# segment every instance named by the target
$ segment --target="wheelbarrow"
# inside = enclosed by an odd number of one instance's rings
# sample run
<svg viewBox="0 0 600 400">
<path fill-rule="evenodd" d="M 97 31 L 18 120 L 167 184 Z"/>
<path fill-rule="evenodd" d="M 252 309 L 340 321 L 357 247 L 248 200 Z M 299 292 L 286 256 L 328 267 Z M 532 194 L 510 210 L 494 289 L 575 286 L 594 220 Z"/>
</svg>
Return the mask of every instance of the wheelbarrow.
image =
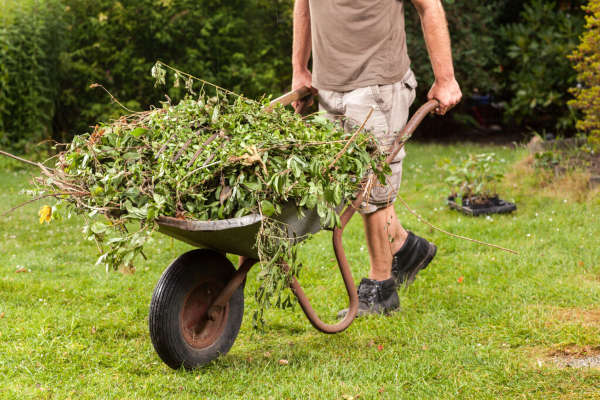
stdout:
<svg viewBox="0 0 600 400">
<path fill-rule="evenodd" d="M 228 352 L 236 339 L 242 322 L 244 310 L 244 290 L 246 275 L 259 258 L 254 246 L 263 216 L 256 214 L 236 218 L 214 221 L 181 220 L 170 217 L 158 217 L 159 232 L 200 248 L 182 254 L 164 271 L 154 290 L 150 305 L 149 326 L 151 340 L 158 355 L 171 368 L 193 369 L 203 365 Z M 343 319 L 335 324 L 326 324 L 319 318 L 296 278 L 292 277 L 290 286 L 308 320 L 319 331 L 330 334 L 341 332 L 353 322 L 358 310 L 358 295 L 342 242 L 344 229 L 362 202 L 364 194 L 360 193 L 340 214 L 340 226 L 333 229 L 333 247 L 349 300 L 349 311 Z M 318 216 L 314 210 L 305 210 L 301 219 L 294 204 L 288 204 L 276 218 L 287 225 L 289 237 L 298 242 L 308 234 L 318 232 L 321 228 Z M 394 143 L 393 150 L 387 159 L 388 163 L 393 159 L 423 119 L 439 104 L 433 99 L 422 106 L 413 116 Z M 272 101 L 265 111 L 269 111 L 277 102 L 284 106 L 310 95 L 309 88 L 301 88 Z M 241 265 L 237 270 L 226 256 L 227 253 L 243 256 Z"/>
</svg>

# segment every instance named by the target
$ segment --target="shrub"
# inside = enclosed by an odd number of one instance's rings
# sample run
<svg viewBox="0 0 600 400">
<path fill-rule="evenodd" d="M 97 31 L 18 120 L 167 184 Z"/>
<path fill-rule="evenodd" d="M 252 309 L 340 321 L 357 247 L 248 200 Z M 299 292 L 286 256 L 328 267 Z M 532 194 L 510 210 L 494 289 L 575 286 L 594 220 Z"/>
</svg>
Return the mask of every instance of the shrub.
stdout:
<svg viewBox="0 0 600 400">
<path fill-rule="evenodd" d="M 452 38 L 452 49 L 456 76 L 464 94 L 497 92 L 501 83 L 497 70 L 498 63 L 495 48 L 497 39 L 496 25 L 501 9 L 499 1 L 495 0 L 484 2 L 473 2 L 465 0 L 446 0 L 444 4 L 450 33 Z M 423 101 L 434 79 L 422 32 L 419 16 L 414 8 L 406 1 L 406 25 L 408 49 L 411 60 L 411 67 L 419 79 L 419 98 Z"/>
<path fill-rule="evenodd" d="M 58 89 L 59 55 L 64 44 L 62 12 L 61 2 L 57 0 L 6 0 L 0 19 L 0 146 L 25 151 L 38 142 L 50 137 Z"/>
<path fill-rule="evenodd" d="M 98 120 L 116 116 L 122 111 L 113 104 L 108 104 L 107 98 L 103 93 L 89 89 L 89 83 L 101 83 L 119 99 L 130 101 L 125 105 L 134 109 L 146 108 L 164 98 L 161 90 L 154 90 L 150 70 L 157 59 L 222 86 L 255 98 L 266 93 L 279 93 L 291 82 L 288 58 L 291 54 L 291 0 L 120 0 L 103 0 L 92 2 L 88 0 L 64 0 L 68 6 L 66 16 L 71 31 L 69 49 L 64 58 L 65 69 L 61 82 L 61 106 L 56 118 L 57 126 L 66 138 L 71 131 L 81 132 Z M 179 91 L 173 88 L 168 94 L 176 97 Z"/>
<path fill-rule="evenodd" d="M 155 61 L 160 60 L 224 87 L 253 97 L 286 91 L 291 81 L 292 0 L 4 0 L 0 21 L 0 146 L 26 150 L 27 145 L 50 137 L 61 142 L 69 141 L 73 134 L 87 131 L 90 125 L 117 117 L 123 113 L 103 92 L 89 88 L 92 83 L 102 84 L 131 109 L 143 109 L 164 99 L 161 90 L 155 90 L 149 72 Z M 506 100 L 508 115 L 517 124 L 528 124 L 535 129 L 554 128 L 565 130 L 572 126 L 573 113 L 564 107 L 567 89 L 575 85 L 575 73 L 564 56 L 573 49 L 584 20 L 569 8 L 558 10 L 553 3 L 537 0 L 527 3 L 511 0 L 492 0 L 485 2 L 468 2 L 464 0 L 444 0 L 452 38 L 456 74 L 466 99 L 475 94 L 496 93 Z M 413 68 L 421 83 L 418 94 L 423 101 L 433 78 L 419 19 L 413 7 L 406 2 L 408 46 Z M 173 98 L 180 94 L 180 89 L 171 88 L 168 94 Z M 577 5 L 577 1 L 561 2 L 561 7 Z M 498 25 L 507 23 L 507 27 L 499 30 Z"/>
<path fill-rule="evenodd" d="M 571 105 L 581 110 L 584 117 L 577 121 L 577 128 L 582 131 L 588 133 L 588 140 L 591 146 L 596 150 L 600 150 L 600 0 L 590 0 L 589 4 L 584 8 L 587 13 L 585 26 L 586 30 L 577 49 L 572 53 L 570 57 L 575 63 L 574 67 L 578 74 L 577 77 L 580 83 L 577 87 L 572 90 L 576 98 L 570 102 Z"/>
<path fill-rule="evenodd" d="M 506 101 L 506 117 L 519 125 L 526 125 L 537 130 L 551 129 L 560 132 L 573 130 L 575 115 L 572 109 L 566 106 L 568 96 L 568 89 L 574 85 L 576 77 L 566 56 L 574 49 L 583 27 L 582 14 L 558 9 L 554 1 L 533 0 L 524 6 L 519 22 L 509 24 L 499 29 L 503 42 L 499 48 L 506 50 L 502 63 L 506 80 L 504 94 Z"/>
<path fill-rule="evenodd" d="M 483 153 L 479 154 L 471 154 L 467 157 L 457 162 L 453 162 L 449 159 L 439 160 L 438 167 L 444 170 L 447 175 L 446 182 L 453 193 L 453 196 L 458 196 L 463 199 L 470 199 L 472 198 L 485 199 L 491 198 L 497 194 L 496 188 L 498 184 L 504 176 L 500 168 L 500 164 L 505 162 L 504 159 L 498 160 L 495 153 Z"/>
<path fill-rule="evenodd" d="M 456 77 L 461 86 L 466 101 L 451 116 L 460 121 L 477 123 L 469 115 L 469 98 L 474 95 L 492 94 L 496 102 L 502 105 L 507 125 L 520 128 L 527 126 L 536 130 L 547 129 L 564 133 L 574 130 L 575 111 L 565 106 L 568 98 L 568 88 L 575 83 L 575 74 L 565 56 L 576 46 L 577 38 L 583 27 L 583 14 L 579 8 L 582 0 L 564 1 L 541 1 L 495 0 L 484 2 L 468 2 L 464 0 L 444 0 L 451 38 Z M 419 102 L 423 102 L 434 78 L 422 36 L 419 18 L 413 7 L 407 6 L 407 30 L 409 50 L 412 61 L 412 67 L 421 82 L 418 93 Z M 435 124 L 437 129 L 447 129 L 449 120 L 445 119 L 444 125 Z"/>
</svg>

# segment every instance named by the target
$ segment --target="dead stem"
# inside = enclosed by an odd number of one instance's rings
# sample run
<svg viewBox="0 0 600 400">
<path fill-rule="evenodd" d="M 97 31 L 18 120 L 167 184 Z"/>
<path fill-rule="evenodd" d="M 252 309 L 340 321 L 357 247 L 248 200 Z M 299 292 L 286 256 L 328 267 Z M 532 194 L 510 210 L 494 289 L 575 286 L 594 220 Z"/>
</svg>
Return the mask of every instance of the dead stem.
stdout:
<svg viewBox="0 0 600 400">
<path fill-rule="evenodd" d="M 58 193 L 46 194 L 27 201 L 16 206 L 12 208 L 6 212 L 0 215 L 0 217 L 4 217 L 16 210 L 34 202 L 50 197 L 55 197 L 63 195 L 69 195 L 73 196 L 77 193 L 67 192 L 69 193 Z M 80 194 L 85 195 L 85 192 Z"/>
<path fill-rule="evenodd" d="M 12 158 L 20 162 L 30 165 L 38 167 L 44 169 L 52 169 L 47 167 L 43 166 L 43 164 L 24 159 L 7 152 L 0 150 L 0 155 L 3 155 L 7 157 Z"/>
<path fill-rule="evenodd" d="M 328 167 L 330 170 L 346 151 L 350 144 L 355 140 L 357 136 L 362 130 L 372 115 L 374 111 L 374 108 L 371 108 L 366 118 L 361 125 L 347 142 L 343 149 L 339 152 L 331 163 Z"/>
<path fill-rule="evenodd" d="M 102 89 L 110 96 L 112 100 L 125 110 L 130 113 L 135 114 L 139 113 L 128 108 L 118 101 L 118 99 L 109 92 L 104 86 L 97 83 L 90 84 L 90 88 L 96 88 L 100 87 Z"/>
<path fill-rule="evenodd" d="M 518 252 L 513 250 L 496 245 L 459 235 L 451 233 L 440 228 L 434 225 L 426 220 L 408 206 L 408 205 L 402 198 L 398 196 L 397 198 L 405 207 L 409 212 L 415 216 L 422 222 L 434 229 L 447 235 L 461 239 L 473 242 L 490 247 L 496 248 L 513 254 L 519 254 Z"/>
<path fill-rule="evenodd" d="M 243 99 L 255 103 L 255 101 L 244 97 L 236 93 L 221 87 L 210 82 L 204 80 L 182 71 L 163 62 L 159 60 L 158 63 L 163 66 L 170 69 L 180 75 L 185 76 L 192 79 L 203 83 L 204 84 L 211 86 L 226 93 Z"/>
</svg>

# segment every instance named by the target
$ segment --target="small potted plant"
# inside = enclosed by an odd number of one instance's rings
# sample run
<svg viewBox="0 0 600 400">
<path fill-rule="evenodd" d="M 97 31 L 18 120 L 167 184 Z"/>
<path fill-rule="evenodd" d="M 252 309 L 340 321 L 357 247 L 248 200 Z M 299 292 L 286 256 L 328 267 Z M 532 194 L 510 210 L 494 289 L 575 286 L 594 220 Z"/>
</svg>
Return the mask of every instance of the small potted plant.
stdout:
<svg viewBox="0 0 600 400">
<path fill-rule="evenodd" d="M 447 172 L 448 176 L 445 181 L 450 186 L 452 193 L 448 198 L 449 206 L 466 214 L 475 216 L 484 214 L 503 213 L 508 213 L 516 210 L 516 204 L 501 200 L 497 193 L 497 185 L 503 179 L 503 174 L 500 170 L 498 161 L 494 153 L 482 153 L 480 154 L 471 154 L 467 158 L 456 164 L 447 159 L 443 161 L 441 167 Z"/>
</svg>

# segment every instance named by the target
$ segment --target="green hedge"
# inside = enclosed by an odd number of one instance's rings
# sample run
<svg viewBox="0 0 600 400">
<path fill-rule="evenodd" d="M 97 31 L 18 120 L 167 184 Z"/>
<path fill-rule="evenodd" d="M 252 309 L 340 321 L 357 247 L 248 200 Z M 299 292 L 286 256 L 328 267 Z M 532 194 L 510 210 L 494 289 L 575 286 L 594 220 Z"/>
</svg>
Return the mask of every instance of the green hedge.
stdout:
<svg viewBox="0 0 600 400">
<path fill-rule="evenodd" d="M 452 40 L 452 45 L 455 73 L 462 90 L 466 94 L 496 92 L 501 88 L 502 84 L 498 69 L 498 58 L 496 54 L 497 31 L 497 22 L 500 17 L 502 8 L 498 7 L 499 1 L 475 2 L 467 0 L 446 1 L 444 3 L 448 25 Z M 414 7 L 406 1 L 406 19 L 407 41 L 413 69 L 420 83 L 418 93 L 420 101 L 424 100 L 434 79 L 422 32 L 419 16 Z"/>
<path fill-rule="evenodd" d="M 60 142 L 68 141 L 75 134 L 85 131 L 98 120 L 118 117 L 122 112 L 102 90 L 89 88 L 92 83 L 102 84 L 130 109 L 142 109 L 163 99 L 162 90 L 154 89 L 150 69 L 158 59 L 202 78 L 253 97 L 269 93 L 280 93 L 288 87 L 290 80 L 292 0 L 98 0 L 42 0 L 36 1 L 6 0 L 8 7 L 2 10 L 0 35 L 0 146 L 24 151 L 28 145 L 50 138 Z M 173 89 L 169 94 L 177 96 Z"/>
<path fill-rule="evenodd" d="M 53 117 L 55 113 L 59 90 L 58 84 L 60 73 L 59 55 L 65 42 L 64 37 L 65 32 L 62 9 L 59 0 L 7 0 L 0 15 L 0 147 L 29 151 L 41 140 L 49 138 L 53 129 Z"/>
<path fill-rule="evenodd" d="M 583 13 L 580 8 L 582 1 L 552 1 L 542 0 L 518 1 L 492 0 L 484 2 L 474 2 L 466 0 L 446 0 L 444 4 L 450 30 L 456 75 L 465 96 L 490 93 L 504 106 L 505 125 L 534 130 L 566 133 L 574 131 L 575 113 L 567 104 L 569 97 L 568 89 L 574 84 L 576 77 L 567 56 L 575 47 L 583 26 Z M 433 77 L 421 31 L 420 21 L 413 7 L 407 7 L 407 31 L 413 67 L 422 84 L 419 91 L 419 102 L 424 101 Z"/>
<path fill-rule="evenodd" d="M 508 24 L 500 28 L 501 48 L 504 52 L 500 62 L 503 66 L 504 94 L 506 105 L 506 116 L 518 125 L 525 126 L 538 131 L 548 130 L 552 132 L 562 133 L 573 130 L 576 117 L 575 112 L 566 104 L 570 98 L 569 89 L 576 83 L 576 75 L 567 56 L 575 49 L 584 24 L 583 14 L 579 8 L 560 8 L 554 1 L 534 0 L 524 5 L 518 22 Z"/>
</svg>

